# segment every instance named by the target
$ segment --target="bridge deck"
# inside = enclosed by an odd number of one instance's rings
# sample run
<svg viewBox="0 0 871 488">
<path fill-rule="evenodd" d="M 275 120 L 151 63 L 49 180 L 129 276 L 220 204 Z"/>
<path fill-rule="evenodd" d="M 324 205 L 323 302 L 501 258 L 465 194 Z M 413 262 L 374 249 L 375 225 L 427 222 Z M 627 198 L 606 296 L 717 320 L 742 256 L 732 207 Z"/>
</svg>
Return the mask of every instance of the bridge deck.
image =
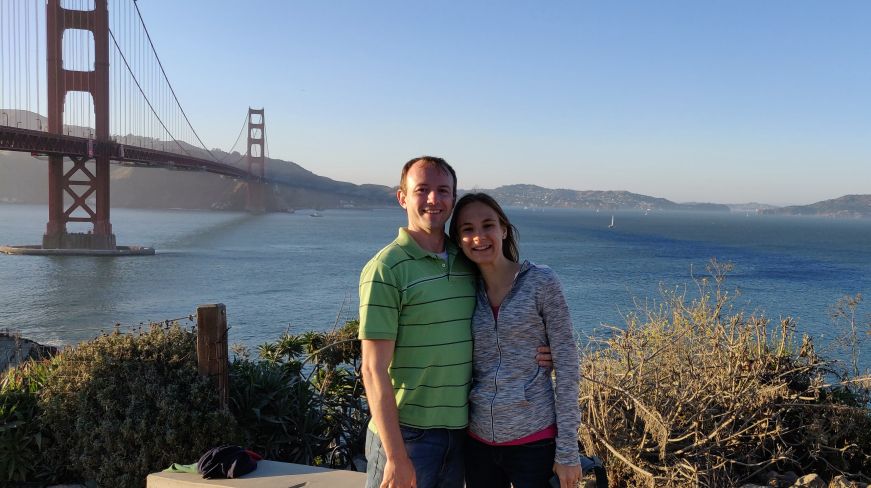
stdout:
<svg viewBox="0 0 871 488">
<path fill-rule="evenodd" d="M 36 153 L 40 154 L 85 157 L 103 156 L 108 155 L 111 160 L 122 164 L 126 164 L 192 171 L 204 171 L 246 180 L 257 181 L 261 179 L 243 169 L 209 160 L 188 155 L 122 144 L 114 141 L 100 141 L 76 136 L 62 135 L 7 126 L 0 126 L 0 150 Z"/>
</svg>

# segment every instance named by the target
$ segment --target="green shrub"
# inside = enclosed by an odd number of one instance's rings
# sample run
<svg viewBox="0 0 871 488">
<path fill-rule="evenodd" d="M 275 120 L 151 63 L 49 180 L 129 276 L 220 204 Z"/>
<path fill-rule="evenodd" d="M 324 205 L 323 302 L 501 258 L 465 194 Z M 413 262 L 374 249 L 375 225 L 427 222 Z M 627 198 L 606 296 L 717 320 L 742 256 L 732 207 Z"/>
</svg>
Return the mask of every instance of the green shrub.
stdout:
<svg viewBox="0 0 871 488">
<path fill-rule="evenodd" d="M 165 468 L 174 462 L 191 463 L 206 449 L 227 442 L 238 441 L 235 419 L 219 410 L 217 394 L 208 380 L 197 374 L 194 334 L 175 325 L 167 329 L 155 326 L 140 334 L 108 334 L 64 351 L 52 360 L 52 370 L 40 395 L 43 429 L 55 439 L 42 460 L 57 471 L 59 477 L 69 480 L 93 479 L 102 487 L 144 487 L 147 474 Z"/>
<path fill-rule="evenodd" d="M 39 420 L 40 412 L 37 395 L 47 376 L 49 370 L 47 361 L 28 360 L 24 363 L 5 372 L 0 380 L 0 486 L 10 482 L 22 482 L 43 478 L 45 473 L 40 471 L 42 456 L 50 440 L 42 435 Z"/>
<path fill-rule="evenodd" d="M 353 456 L 362 452 L 368 418 L 359 371 L 360 345 L 356 338 L 357 322 L 352 320 L 340 328 L 327 332 L 307 332 L 301 335 L 285 334 L 274 343 L 266 343 L 258 347 L 259 360 L 251 360 L 241 351 L 231 365 L 230 407 L 244 433 L 245 445 L 273 460 L 339 468 L 350 468 Z"/>
<path fill-rule="evenodd" d="M 317 462 L 335 468 L 352 467 L 353 456 L 364 454 L 366 430 L 370 418 L 360 371 L 361 343 L 357 338 L 359 322 L 353 319 L 337 330 L 324 334 L 323 343 L 309 348 L 310 360 L 316 366 L 309 379 L 322 397 L 322 414 L 327 426 L 326 438 L 330 440 Z"/>
</svg>

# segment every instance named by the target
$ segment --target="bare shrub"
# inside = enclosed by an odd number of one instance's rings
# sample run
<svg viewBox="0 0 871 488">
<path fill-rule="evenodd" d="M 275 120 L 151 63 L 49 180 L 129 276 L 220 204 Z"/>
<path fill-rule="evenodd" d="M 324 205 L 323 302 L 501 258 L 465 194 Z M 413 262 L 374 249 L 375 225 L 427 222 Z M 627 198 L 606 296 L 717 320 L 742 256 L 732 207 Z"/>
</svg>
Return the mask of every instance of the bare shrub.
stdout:
<svg viewBox="0 0 871 488">
<path fill-rule="evenodd" d="M 714 280 L 699 280 L 698 297 L 688 300 L 685 293 L 666 292 L 661 305 L 628 315 L 626 327 L 614 330 L 609 338 L 596 341 L 582 363 L 583 380 L 579 399 L 585 416 L 580 436 L 587 453 L 604 457 L 614 486 L 736 486 L 771 468 L 828 474 L 844 473 L 865 480 L 871 472 L 871 415 L 868 408 L 869 377 L 834 379 L 826 362 L 815 355 L 812 342 L 806 336 L 798 346 L 793 321 L 787 317 L 774 325 L 765 316 L 732 311 L 729 307 L 731 296 L 722 289 L 729 266 L 712 261 L 709 269 Z"/>
</svg>

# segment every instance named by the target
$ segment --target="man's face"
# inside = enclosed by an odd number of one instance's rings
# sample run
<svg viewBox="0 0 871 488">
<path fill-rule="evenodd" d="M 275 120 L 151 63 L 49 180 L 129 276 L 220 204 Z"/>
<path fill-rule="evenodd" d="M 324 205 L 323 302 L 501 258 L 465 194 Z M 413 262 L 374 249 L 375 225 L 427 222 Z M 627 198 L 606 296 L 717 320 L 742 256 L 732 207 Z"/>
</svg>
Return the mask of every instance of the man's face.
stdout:
<svg viewBox="0 0 871 488">
<path fill-rule="evenodd" d="M 405 208 L 408 216 L 408 228 L 412 231 L 422 231 L 428 233 L 444 233 L 444 226 L 450 217 L 454 204 L 454 188 L 452 176 L 435 165 L 417 162 L 408 169 L 405 181 L 405 191 L 399 190 L 397 195 L 400 205 Z"/>
</svg>

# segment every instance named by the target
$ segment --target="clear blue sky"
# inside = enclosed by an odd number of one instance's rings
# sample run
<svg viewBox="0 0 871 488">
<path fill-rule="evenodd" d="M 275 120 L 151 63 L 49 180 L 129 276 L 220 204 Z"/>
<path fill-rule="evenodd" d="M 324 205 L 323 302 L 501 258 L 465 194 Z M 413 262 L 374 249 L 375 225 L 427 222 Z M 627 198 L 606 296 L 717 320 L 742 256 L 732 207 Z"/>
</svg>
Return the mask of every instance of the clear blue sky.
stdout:
<svg viewBox="0 0 871 488">
<path fill-rule="evenodd" d="M 546 2 L 269 1 L 139 0 L 140 9 L 181 101 L 208 146 L 230 149 L 249 106 L 265 107 L 269 156 L 293 161 L 318 174 L 345 181 L 396 185 L 401 164 L 414 155 L 442 155 L 457 168 L 461 189 L 519 183 L 583 190 L 624 190 L 682 201 L 808 203 L 852 193 L 871 192 L 871 1 L 744 1 Z"/>
</svg>

